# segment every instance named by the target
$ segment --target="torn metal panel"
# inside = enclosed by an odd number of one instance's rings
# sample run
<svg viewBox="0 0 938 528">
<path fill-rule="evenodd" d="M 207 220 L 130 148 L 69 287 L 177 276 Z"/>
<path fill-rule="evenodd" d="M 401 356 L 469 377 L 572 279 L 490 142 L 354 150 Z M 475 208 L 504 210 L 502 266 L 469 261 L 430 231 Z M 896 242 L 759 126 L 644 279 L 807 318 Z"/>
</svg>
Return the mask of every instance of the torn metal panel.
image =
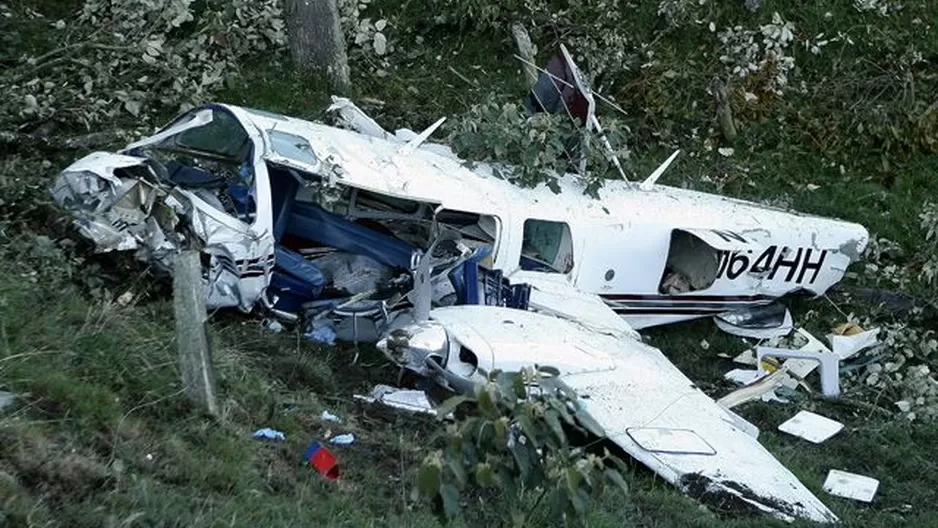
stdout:
<svg viewBox="0 0 938 528">
<path fill-rule="evenodd" d="M 718 328 L 727 333 L 741 337 L 760 339 L 769 339 L 790 334 L 793 328 L 793 319 L 789 310 L 778 303 L 768 305 L 729 312 L 713 317 Z"/>
<path fill-rule="evenodd" d="M 802 410 L 793 417 L 778 426 L 778 430 L 804 439 L 816 444 L 821 443 L 832 437 L 842 430 L 844 426 L 842 423 L 808 411 Z"/>
<path fill-rule="evenodd" d="M 831 469 L 823 485 L 824 490 L 833 495 L 859 501 L 868 503 L 872 501 L 879 487 L 879 481 L 873 478 L 857 474 L 839 470 Z"/>
<path fill-rule="evenodd" d="M 401 389 L 386 385 L 380 384 L 375 386 L 368 396 L 355 394 L 353 398 L 370 403 L 379 403 L 394 408 L 410 412 L 435 416 L 437 414 L 427 397 L 425 391 Z"/>
</svg>

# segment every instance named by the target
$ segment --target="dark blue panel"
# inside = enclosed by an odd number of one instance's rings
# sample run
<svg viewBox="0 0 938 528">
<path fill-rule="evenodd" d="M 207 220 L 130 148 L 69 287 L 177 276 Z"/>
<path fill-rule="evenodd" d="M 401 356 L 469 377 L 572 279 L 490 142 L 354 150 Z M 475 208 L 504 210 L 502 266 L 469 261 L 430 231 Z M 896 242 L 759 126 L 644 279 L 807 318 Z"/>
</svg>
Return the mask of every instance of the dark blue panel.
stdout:
<svg viewBox="0 0 938 528">
<path fill-rule="evenodd" d="M 278 168 L 268 166 L 269 179 L 271 190 L 273 233 L 275 241 L 279 242 L 286 231 L 289 224 L 295 199 L 295 195 L 300 183 L 287 172 Z"/>
<path fill-rule="evenodd" d="M 283 247 L 277 246 L 275 252 L 275 269 L 271 276 L 269 290 L 279 297 L 275 307 L 278 309 L 291 312 L 299 311 L 302 304 L 318 298 L 321 294 L 326 283 L 326 279 L 316 265 L 304 259 L 301 255 Z"/>
<path fill-rule="evenodd" d="M 291 216 L 291 220 L 286 232 L 292 235 L 315 241 L 323 245 L 353 253 L 366 255 L 383 264 L 395 267 L 409 269 L 413 252 L 415 248 L 410 244 L 360 225 L 327 211 L 316 205 L 307 203 L 294 203 Z"/>
</svg>

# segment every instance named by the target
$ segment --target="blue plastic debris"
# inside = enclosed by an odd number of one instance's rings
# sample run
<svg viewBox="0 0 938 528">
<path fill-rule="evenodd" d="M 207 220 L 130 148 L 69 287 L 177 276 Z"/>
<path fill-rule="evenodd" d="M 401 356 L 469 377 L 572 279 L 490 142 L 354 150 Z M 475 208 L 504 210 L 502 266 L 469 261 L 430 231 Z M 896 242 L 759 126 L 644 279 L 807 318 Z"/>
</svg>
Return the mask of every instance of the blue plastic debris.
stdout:
<svg viewBox="0 0 938 528">
<path fill-rule="evenodd" d="M 304 334 L 305 338 L 314 342 L 324 344 L 331 346 L 335 345 L 336 333 L 332 327 L 330 322 L 326 321 L 314 321 L 311 325 L 310 329 Z"/>
<path fill-rule="evenodd" d="M 263 439 L 285 441 L 285 436 L 282 432 L 274 430 L 270 428 L 265 428 L 257 431 L 253 434 L 252 438 L 257 439 Z"/>
<path fill-rule="evenodd" d="M 350 433 L 344 434 L 333 437 L 329 440 L 330 443 L 338 445 L 349 445 L 354 443 L 355 439 L 354 435 Z"/>
</svg>

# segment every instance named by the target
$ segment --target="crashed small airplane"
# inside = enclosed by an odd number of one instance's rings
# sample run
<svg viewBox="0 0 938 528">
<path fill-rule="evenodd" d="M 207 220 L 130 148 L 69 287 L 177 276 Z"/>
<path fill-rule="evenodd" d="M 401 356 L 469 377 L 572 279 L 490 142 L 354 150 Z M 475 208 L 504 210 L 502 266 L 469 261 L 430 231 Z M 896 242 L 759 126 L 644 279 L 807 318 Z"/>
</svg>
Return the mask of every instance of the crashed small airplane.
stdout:
<svg viewBox="0 0 938 528">
<path fill-rule="evenodd" d="M 373 342 L 405 371 L 427 378 L 446 389 L 467 394 L 493 370 L 512 371 L 535 365 L 548 366 L 583 398 L 585 409 L 605 430 L 606 437 L 673 484 L 696 496 L 733 502 L 786 519 L 801 517 L 827 523 L 838 518 L 756 440 L 759 430 L 703 393 L 656 349 L 644 344 L 635 329 L 703 317 L 718 317 L 722 324 L 743 330 L 782 324 L 777 300 L 794 292 L 821 294 L 840 279 L 865 248 L 869 233 L 861 226 L 656 183 L 673 156 L 643 183 L 607 181 L 596 199 L 583 195 L 585 186 L 576 174 L 559 175 L 559 195 L 544 186 L 523 190 L 498 176 L 512 168 L 463 162 L 446 146 L 426 141 L 443 119 L 422 133 L 386 131 L 348 100 L 336 97 L 330 109 L 340 126 L 330 126 L 238 106 L 214 104 L 187 111 L 162 130 L 115 153 L 96 152 L 62 170 L 51 191 L 57 203 L 71 213 L 78 229 L 102 251 L 131 250 L 163 272 L 172 273 L 174 256 L 187 247 L 202 253 L 206 306 L 254 310 L 300 325 L 311 339 Z M 599 131 L 591 92 L 566 51 L 540 79 L 558 92 L 554 106 L 585 98 L 585 123 Z"/>
</svg>

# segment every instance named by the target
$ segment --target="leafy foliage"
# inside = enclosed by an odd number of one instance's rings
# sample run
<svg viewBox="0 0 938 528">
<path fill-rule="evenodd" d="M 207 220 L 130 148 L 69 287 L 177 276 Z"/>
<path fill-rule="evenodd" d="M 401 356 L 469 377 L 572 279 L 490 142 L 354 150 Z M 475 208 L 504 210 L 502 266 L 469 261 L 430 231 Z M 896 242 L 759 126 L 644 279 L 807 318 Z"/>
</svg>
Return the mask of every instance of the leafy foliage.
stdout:
<svg viewBox="0 0 938 528">
<path fill-rule="evenodd" d="M 447 518 L 459 514 L 461 496 L 472 486 L 497 490 L 500 495 L 516 499 L 537 496 L 528 512 L 516 507 L 512 515 L 516 525 L 525 524 L 540 515 L 547 515 L 544 519 L 576 519 L 584 516 L 590 501 L 601 494 L 604 486 L 611 484 L 627 491 L 627 485 L 615 464 L 622 464 L 605 450 L 601 457 L 571 444 L 567 431 L 604 437 L 601 427 L 585 414 L 574 393 L 556 379 L 530 369 L 517 373 L 494 372 L 490 376 L 490 382 L 475 391 L 478 413 L 446 427 L 446 447 L 427 455 L 419 471 L 416 492 L 437 501 Z M 438 410 L 439 416 L 445 416 L 467 399 L 458 395 L 445 402 Z"/>
<path fill-rule="evenodd" d="M 0 122 L 31 125 L 39 123 L 56 124 L 73 130 L 79 125 L 89 129 L 106 121 L 121 117 L 142 119 L 155 112 L 175 112 L 202 103 L 226 83 L 236 85 L 240 61 L 250 56 L 281 47 L 286 41 L 279 0 L 205 0 L 130 0 L 119 2 L 86 0 L 80 10 L 69 20 L 47 20 L 36 11 L 29 14 L 32 25 L 54 27 L 53 37 L 34 52 L 14 58 L 16 64 L 0 75 L 0 90 L 7 95 L 0 107 Z"/>
<path fill-rule="evenodd" d="M 492 162 L 498 164 L 495 170 L 497 174 L 522 187 L 534 187 L 543 183 L 555 192 L 561 192 L 556 180 L 561 175 L 577 171 L 581 156 L 585 155 L 587 173 L 582 176 L 587 194 L 595 195 L 605 179 L 620 177 L 603 147 L 599 135 L 594 132 L 587 134 L 566 115 L 541 113 L 528 116 L 521 106 L 511 103 L 500 104 L 491 97 L 484 103 L 475 105 L 451 127 L 449 141 L 461 156 L 474 161 Z M 624 146 L 623 131 L 625 127 L 617 119 L 603 120 L 607 137 L 621 160 L 628 160 L 629 152 Z"/>
<path fill-rule="evenodd" d="M 868 163 L 868 156 L 902 161 L 915 152 L 938 153 L 938 115 L 933 94 L 938 93 L 938 78 L 932 72 L 936 54 L 933 22 L 938 14 L 938 4 L 869 0 L 818 2 L 812 5 L 780 5 L 752 13 L 740 2 L 664 0 L 657 3 L 593 0 L 559 5 L 549 0 L 446 0 L 433 20 L 440 27 L 460 27 L 490 34 L 507 35 L 510 23 L 524 21 L 540 50 L 553 50 L 560 42 L 570 46 L 582 68 L 597 77 L 597 85 L 629 112 L 636 136 L 629 141 L 635 146 L 683 143 L 685 150 L 700 147 L 695 129 L 716 135 L 712 114 L 713 100 L 706 88 L 713 76 L 733 78 L 733 108 L 747 145 L 756 148 L 790 147 L 822 153 L 850 166 Z"/>
</svg>

